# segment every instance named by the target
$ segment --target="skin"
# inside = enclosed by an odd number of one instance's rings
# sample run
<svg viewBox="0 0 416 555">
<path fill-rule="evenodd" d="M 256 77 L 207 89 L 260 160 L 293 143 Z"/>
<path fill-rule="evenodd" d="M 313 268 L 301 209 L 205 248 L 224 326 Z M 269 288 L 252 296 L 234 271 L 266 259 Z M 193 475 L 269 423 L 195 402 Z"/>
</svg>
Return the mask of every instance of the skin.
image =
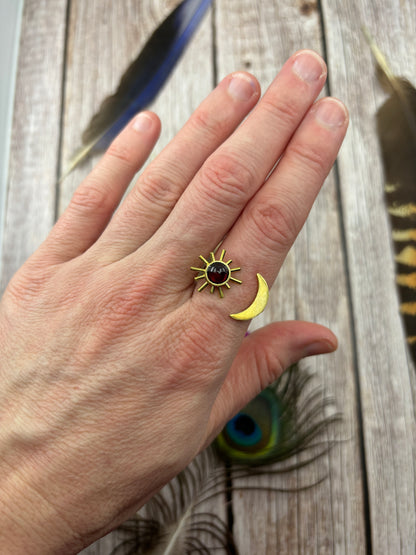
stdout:
<svg viewBox="0 0 416 555">
<path fill-rule="evenodd" d="M 248 322 L 237 322 L 228 316 L 251 304 L 257 289 L 256 273 L 260 272 L 271 286 L 334 161 L 349 123 L 346 110 L 340 101 L 328 98 L 315 101 L 325 82 L 326 66 L 316 53 L 301 50 L 288 60 L 261 100 L 258 82 L 246 72 L 228 75 L 200 106 L 166 149 L 146 168 L 127 197 L 115 212 L 130 181 L 148 157 L 160 132 L 158 117 L 149 111 L 135 117 L 116 139 L 93 172 L 83 182 L 46 240 L 12 279 L 0 303 L 0 523 L 2 551 L 9 554 L 76 553 L 126 519 L 183 468 L 214 438 L 226 421 L 291 364 L 303 357 L 335 350 L 336 336 L 320 325 L 299 321 L 274 323 L 244 338 Z M 223 246 L 244 284 L 233 284 L 222 299 L 206 290 L 199 294 L 190 266 L 198 266 L 200 253 L 206 257 L 225 236 Z"/>
</svg>

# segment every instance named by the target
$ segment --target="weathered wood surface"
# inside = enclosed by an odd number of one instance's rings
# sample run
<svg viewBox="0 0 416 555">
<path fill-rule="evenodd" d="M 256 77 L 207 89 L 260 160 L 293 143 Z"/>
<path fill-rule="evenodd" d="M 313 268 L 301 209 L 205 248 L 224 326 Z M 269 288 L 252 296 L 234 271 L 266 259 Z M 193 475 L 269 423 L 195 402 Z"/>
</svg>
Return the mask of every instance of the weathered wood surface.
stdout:
<svg viewBox="0 0 416 555">
<path fill-rule="evenodd" d="M 12 275 L 45 237 L 54 221 L 55 211 L 55 186 L 60 136 L 61 94 L 64 62 L 65 22 L 66 7 L 65 2 L 58 0 L 42 0 L 35 2 L 26 2 L 24 7 L 18 69 L 16 80 L 15 105 L 12 132 L 4 233 L 1 283 L 3 289 Z"/>
<path fill-rule="evenodd" d="M 174 134 L 218 79 L 237 68 L 252 71 L 266 87 L 288 56 L 299 48 L 313 48 L 325 56 L 329 69 L 328 93 L 343 99 L 351 113 L 351 125 L 336 168 L 331 173 L 316 204 L 273 289 L 271 304 L 255 326 L 280 318 L 299 318 L 318 321 L 331 327 L 339 336 L 340 348 L 334 355 L 309 360 L 307 364 L 344 414 L 344 423 L 326 439 L 336 441 L 326 458 L 290 474 L 250 482 L 292 489 L 329 476 L 316 487 L 294 493 L 237 492 L 231 499 L 235 534 L 241 554 L 308 553 L 414 553 L 416 548 L 415 461 L 416 434 L 414 401 L 416 390 L 414 369 L 407 356 L 399 317 L 387 216 L 383 199 L 383 178 L 375 127 L 375 112 L 384 99 L 375 80 L 371 56 L 359 26 L 365 23 L 388 56 L 394 71 L 416 83 L 416 3 L 399 0 L 378 0 L 377 4 L 363 0 L 307 2 L 299 0 L 217 0 L 153 108 L 160 115 L 164 128 L 156 153 Z M 57 214 L 64 208 L 77 184 L 87 174 L 94 160 L 79 168 L 58 188 L 55 184 L 58 169 L 77 145 L 80 133 L 102 98 L 113 90 L 124 67 L 135 56 L 151 32 L 179 0 L 25 0 L 9 172 L 2 266 L 2 287 L 44 237 Z M 118 541 L 116 532 L 87 549 L 85 553 L 107 555 Z M 217 499 L 215 511 L 225 510 Z"/>
<path fill-rule="evenodd" d="M 20 40 L 21 20 L 23 8 L 23 0 L 16 0 L 13 2 L 0 2 L 0 75 L 2 75 L 0 82 L 0 253 L 2 244 L 3 218 L 6 194 L 6 186 L 8 173 L 11 129 L 12 121 L 17 60 Z"/>
</svg>

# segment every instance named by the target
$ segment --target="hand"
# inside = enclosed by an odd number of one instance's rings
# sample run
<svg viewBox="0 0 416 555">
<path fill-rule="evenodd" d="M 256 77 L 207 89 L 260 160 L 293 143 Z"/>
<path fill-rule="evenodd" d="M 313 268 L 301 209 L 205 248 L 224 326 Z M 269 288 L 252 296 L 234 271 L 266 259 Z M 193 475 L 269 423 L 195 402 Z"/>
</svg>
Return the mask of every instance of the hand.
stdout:
<svg viewBox="0 0 416 555">
<path fill-rule="evenodd" d="M 236 73 L 225 78 L 196 111 L 169 146 L 147 167 L 119 209 L 115 211 L 131 179 L 144 163 L 158 137 L 160 125 L 156 116 L 148 112 L 138 115 L 115 140 L 101 161 L 77 190 L 71 202 L 43 244 L 12 279 L 0 304 L 0 523 L 6 553 L 74 553 L 122 522 L 192 460 L 216 435 L 228 419 L 292 363 L 306 356 L 335 350 L 337 340 L 327 328 L 304 322 L 277 322 L 244 338 L 248 322 L 237 322 L 228 316 L 250 305 L 257 287 L 256 273 L 260 272 L 271 286 L 334 161 L 346 131 L 348 115 L 340 101 L 326 98 L 314 103 L 325 82 L 325 63 L 314 53 L 302 51 L 290 58 L 250 116 L 237 127 L 259 100 L 259 84 L 250 74 Z M 231 285 L 222 299 L 206 290 L 198 293 L 190 267 L 200 265 L 199 255 L 207 256 L 224 237 L 223 246 L 243 283 Z"/>
</svg>

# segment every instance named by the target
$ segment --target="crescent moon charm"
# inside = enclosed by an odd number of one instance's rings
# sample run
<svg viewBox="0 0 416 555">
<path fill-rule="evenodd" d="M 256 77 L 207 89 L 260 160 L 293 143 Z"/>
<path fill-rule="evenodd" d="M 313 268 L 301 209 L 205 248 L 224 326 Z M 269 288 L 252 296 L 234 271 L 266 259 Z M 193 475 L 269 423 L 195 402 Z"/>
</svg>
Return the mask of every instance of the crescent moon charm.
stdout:
<svg viewBox="0 0 416 555">
<path fill-rule="evenodd" d="M 269 289 L 266 280 L 257 272 L 258 286 L 258 290 L 255 298 L 251 305 L 246 309 L 239 313 L 234 314 L 230 314 L 230 317 L 236 320 L 249 320 L 260 314 L 265 308 L 267 304 L 269 296 Z"/>
</svg>

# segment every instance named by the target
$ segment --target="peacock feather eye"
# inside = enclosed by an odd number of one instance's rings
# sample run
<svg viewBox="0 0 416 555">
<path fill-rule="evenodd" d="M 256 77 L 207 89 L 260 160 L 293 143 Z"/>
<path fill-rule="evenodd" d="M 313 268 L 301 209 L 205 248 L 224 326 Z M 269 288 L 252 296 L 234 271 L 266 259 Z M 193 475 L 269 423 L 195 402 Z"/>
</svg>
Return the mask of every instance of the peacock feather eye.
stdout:
<svg viewBox="0 0 416 555">
<path fill-rule="evenodd" d="M 332 404 L 331 400 L 320 394 L 319 388 L 311 389 L 307 386 L 312 378 L 308 372 L 302 371 L 294 364 L 273 384 L 264 390 L 233 418 L 229 421 L 214 442 L 214 446 L 219 457 L 228 463 L 249 467 L 278 463 L 304 451 L 304 460 L 308 460 L 307 450 L 313 449 L 313 440 L 327 427 L 340 419 L 339 413 L 325 414 L 326 408 Z M 310 460 L 314 459 L 312 454 Z"/>
<path fill-rule="evenodd" d="M 268 388 L 263 391 L 232 419 L 227 424 L 216 440 L 216 447 L 220 454 L 235 462 L 247 463 L 247 456 L 254 456 L 256 460 L 267 458 L 268 453 L 279 443 L 281 427 L 280 417 L 281 413 L 281 404 L 273 389 Z"/>
</svg>

